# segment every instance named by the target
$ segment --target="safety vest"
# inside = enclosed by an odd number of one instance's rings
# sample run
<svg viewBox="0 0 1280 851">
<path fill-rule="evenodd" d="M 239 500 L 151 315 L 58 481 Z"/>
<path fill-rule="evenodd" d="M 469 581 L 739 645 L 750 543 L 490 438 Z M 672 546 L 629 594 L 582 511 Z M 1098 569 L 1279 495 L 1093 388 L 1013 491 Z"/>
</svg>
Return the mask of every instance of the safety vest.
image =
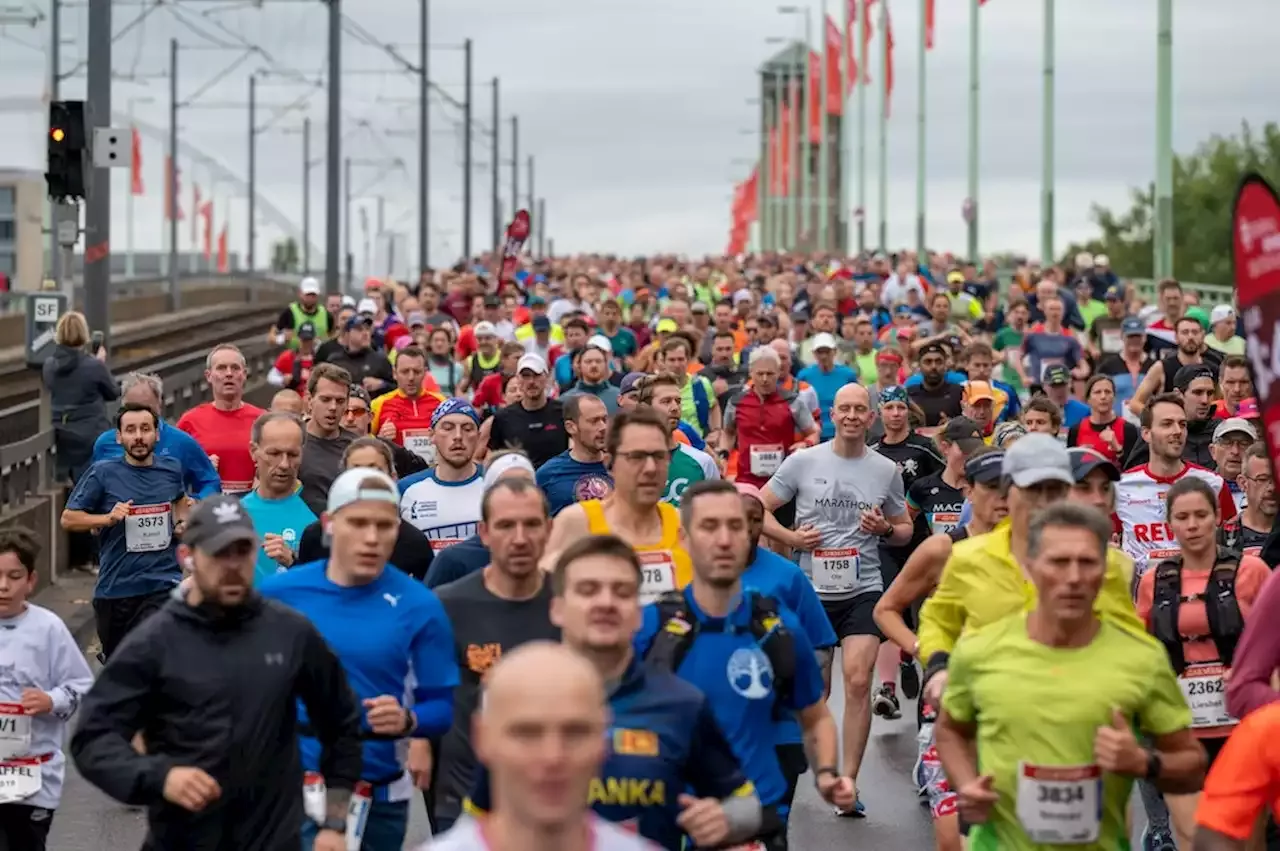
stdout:
<svg viewBox="0 0 1280 851">
<path fill-rule="evenodd" d="M 296 331 L 305 323 L 310 322 L 315 328 L 317 340 L 327 340 L 330 336 L 328 311 L 322 306 L 318 306 L 316 312 L 312 314 L 305 312 L 299 303 L 295 302 L 290 304 L 290 308 L 293 318 L 293 325 L 294 333 L 290 341 L 290 348 L 296 349 L 300 346 Z"/>
<path fill-rule="evenodd" d="M 1182 596 L 1182 571 L 1183 562 L 1181 554 L 1160 562 L 1155 569 L 1151 622 L 1153 635 L 1165 647 L 1174 671 L 1180 676 L 1187 667 L 1184 650 L 1184 641 L 1212 638 L 1218 652 L 1218 661 L 1227 666 L 1231 666 L 1235 648 L 1244 630 L 1244 621 L 1235 592 L 1235 581 L 1240 562 L 1237 553 L 1218 547 L 1216 559 L 1203 595 Z M 1211 635 L 1183 635 L 1178 627 L 1180 604 L 1201 601 L 1205 607 Z"/>
</svg>

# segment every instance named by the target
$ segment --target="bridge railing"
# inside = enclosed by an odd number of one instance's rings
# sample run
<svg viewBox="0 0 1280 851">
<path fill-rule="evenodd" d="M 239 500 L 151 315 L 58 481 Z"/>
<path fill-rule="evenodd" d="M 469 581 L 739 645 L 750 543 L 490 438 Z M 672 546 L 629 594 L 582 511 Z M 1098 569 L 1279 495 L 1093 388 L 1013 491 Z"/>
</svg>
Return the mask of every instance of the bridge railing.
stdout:
<svg viewBox="0 0 1280 851">
<path fill-rule="evenodd" d="M 178 276 L 179 291 L 184 301 L 187 294 L 193 291 L 223 288 L 241 287 L 250 281 L 255 282 L 264 291 L 291 293 L 297 288 L 298 276 L 282 276 L 270 274 L 252 274 L 244 272 L 233 273 L 185 273 Z M 113 278 L 110 284 L 110 300 L 114 310 L 123 302 L 146 296 L 166 296 L 170 293 L 168 277 L 137 276 Z M 27 291 L 0 292 L 0 317 L 10 314 L 22 315 L 25 311 Z M 73 301 L 78 306 L 83 304 L 84 292 L 83 282 L 76 282 L 74 289 Z"/>
<path fill-rule="evenodd" d="M 1195 293 L 1199 299 L 1199 304 L 1207 309 L 1220 304 L 1234 305 L 1234 289 L 1232 285 L 1179 281 L 1184 291 Z M 1151 279 L 1126 279 L 1130 280 L 1139 296 L 1147 303 L 1153 303 L 1157 296 L 1156 287 L 1158 281 Z"/>
</svg>

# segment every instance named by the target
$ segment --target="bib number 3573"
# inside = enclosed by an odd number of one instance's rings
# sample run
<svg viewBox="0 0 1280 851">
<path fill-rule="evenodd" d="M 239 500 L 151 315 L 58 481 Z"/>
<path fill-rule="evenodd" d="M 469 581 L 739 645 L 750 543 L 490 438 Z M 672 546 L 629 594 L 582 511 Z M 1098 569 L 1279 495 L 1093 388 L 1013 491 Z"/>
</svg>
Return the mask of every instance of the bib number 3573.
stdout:
<svg viewBox="0 0 1280 851">
<path fill-rule="evenodd" d="M 1102 769 L 1096 765 L 1066 766 L 1036 766 L 1024 762 L 1019 764 L 1017 778 L 1016 812 L 1024 831 L 1032 842 L 1050 845 L 1076 845 L 1096 842 L 1099 836 L 1102 812 Z"/>
<path fill-rule="evenodd" d="M 346 840 L 347 851 L 360 851 L 372 801 L 372 785 L 360 780 L 354 788 L 348 806 Z M 304 776 L 304 810 L 306 815 L 318 824 L 323 824 L 326 819 L 326 787 L 323 777 L 315 772 L 306 772 Z"/>
</svg>

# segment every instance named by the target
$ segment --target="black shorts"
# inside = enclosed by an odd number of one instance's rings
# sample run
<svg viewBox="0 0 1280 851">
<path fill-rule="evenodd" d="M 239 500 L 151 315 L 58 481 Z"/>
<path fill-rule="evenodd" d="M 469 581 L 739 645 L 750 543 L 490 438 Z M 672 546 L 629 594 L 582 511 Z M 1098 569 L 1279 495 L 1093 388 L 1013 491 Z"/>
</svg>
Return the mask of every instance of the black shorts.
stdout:
<svg viewBox="0 0 1280 851">
<path fill-rule="evenodd" d="M 799 743 L 775 745 L 775 752 L 782 773 L 787 784 L 786 792 L 779 804 L 790 810 L 793 802 L 799 778 L 808 770 L 808 763 L 803 744 Z"/>
<path fill-rule="evenodd" d="M 54 810 L 14 803 L 0 804 L 0 851 L 45 851 L 49 831 L 54 814 Z"/>
<path fill-rule="evenodd" d="M 92 602 L 95 615 L 97 632 L 102 648 L 103 658 L 109 658 L 128 634 L 148 617 L 163 607 L 170 597 L 170 590 L 140 596 L 113 598 L 95 598 Z"/>
<path fill-rule="evenodd" d="M 823 599 L 822 604 L 833 630 L 841 642 L 848 636 L 871 636 L 883 642 L 883 636 L 873 619 L 873 610 L 881 595 L 881 591 L 860 594 L 851 598 L 842 600 L 833 600 Z"/>
</svg>

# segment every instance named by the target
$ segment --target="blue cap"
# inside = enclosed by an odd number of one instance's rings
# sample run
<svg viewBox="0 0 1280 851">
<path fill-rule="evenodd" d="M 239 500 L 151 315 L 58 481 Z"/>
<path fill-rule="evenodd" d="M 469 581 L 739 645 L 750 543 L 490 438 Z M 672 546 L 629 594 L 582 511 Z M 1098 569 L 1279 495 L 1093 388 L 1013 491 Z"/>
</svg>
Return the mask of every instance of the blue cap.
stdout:
<svg viewBox="0 0 1280 851">
<path fill-rule="evenodd" d="M 1106 289 L 1104 295 L 1104 299 L 1109 300 L 1123 300 L 1124 296 L 1124 288 L 1118 284 L 1113 284 Z"/>
<path fill-rule="evenodd" d="M 1145 323 L 1139 317 L 1129 317 L 1123 320 L 1121 328 L 1124 336 L 1139 335 L 1145 336 L 1147 329 Z"/>
<path fill-rule="evenodd" d="M 356 314 L 347 320 L 344 330 L 349 331 L 357 327 L 362 326 L 371 328 L 373 324 L 372 318 L 363 314 Z"/>
<path fill-rule="evenodd" d="M 543 297 L 536 295 L 528 297 L 527 306 L 531 307 L 536 306 L 545 306 L 547 302 Z"/>
<path fill-rule="evenodd" d="M 897 385 L 882 388 L 879 395 L 879 403 L 882 405 L 892 402 L 900 402 L 904 404 L 908 404 L 908 395 L 904 387 Z"/>
<path fill-rule="evenodd" d="M 540 315 L 532 317 L 531 322 L 532 327 L 535 332 L 549 331 L 551 327 L 550 319 L 545 315 Z"/>
<path fill-rule="evenodd" d="M 478 425 L 480 424 L 480 416 L 474 407 L 464 399 L 453 397 L 440 403 L 432 414 L 431 425 L 434 429 L 444 417 L 456 414 L 460 414 L 469 417 Z"/>
</svg>

